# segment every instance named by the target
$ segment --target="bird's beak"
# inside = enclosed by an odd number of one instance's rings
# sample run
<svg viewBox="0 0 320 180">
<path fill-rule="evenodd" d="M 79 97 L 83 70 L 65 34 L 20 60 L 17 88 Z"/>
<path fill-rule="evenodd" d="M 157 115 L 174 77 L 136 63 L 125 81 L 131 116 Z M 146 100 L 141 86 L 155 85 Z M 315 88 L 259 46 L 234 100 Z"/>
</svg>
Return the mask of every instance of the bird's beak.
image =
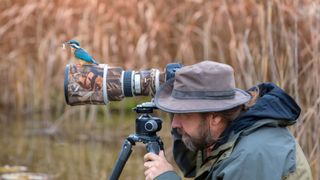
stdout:
<svg viewBox="0 0 320 180">
<path fill-rule="evenodd" d="M 63 43 L 62 46 L 64 48 L 68 45 L 72 44 L 68 41 L 67 41 Z"/>
<path fill-rule="evenodd" d="M 66 48 L 66 46 L 72 44 L 68 41 L 66 42 L 65 42 L 62 44 L 63 48 Z"/>
</svg>

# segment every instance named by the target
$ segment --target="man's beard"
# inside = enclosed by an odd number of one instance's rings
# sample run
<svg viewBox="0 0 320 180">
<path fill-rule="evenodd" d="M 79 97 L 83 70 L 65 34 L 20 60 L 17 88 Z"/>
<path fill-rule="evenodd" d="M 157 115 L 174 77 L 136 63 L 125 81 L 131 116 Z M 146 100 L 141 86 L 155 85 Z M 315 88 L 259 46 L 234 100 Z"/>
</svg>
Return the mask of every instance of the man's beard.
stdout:
<svg viewBox="0 0 320 180">
<path fill-rule="evenodd" d="M 207 121 L 203 120 L 202 119 L 199 125 L 197 137 L 192 137 L 183 130 L 184 129 L 177 128 L 178 133 L 182 135 L 182 140 L 186 147 L 190 150 L 196 152 L 197 150 L 204 149 L 213 144 L 217 141 L 215 140 L 214 140 L 211 134 L 209 125 L 206 124 Z"/>
</svg>

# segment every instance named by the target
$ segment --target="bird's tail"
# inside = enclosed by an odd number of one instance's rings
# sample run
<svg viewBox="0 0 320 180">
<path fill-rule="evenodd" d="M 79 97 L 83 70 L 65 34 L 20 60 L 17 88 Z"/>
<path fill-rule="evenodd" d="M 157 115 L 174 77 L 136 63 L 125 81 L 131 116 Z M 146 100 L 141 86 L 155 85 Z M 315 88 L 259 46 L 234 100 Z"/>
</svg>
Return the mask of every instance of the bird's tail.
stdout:
<svg viewBox="0 0 320 180">
<path fill-rule="evenodd" d="M 98 65 L 100 64 L 98 63 L 94 60 L 92 58 L 93 64 Z"/>
</svg>

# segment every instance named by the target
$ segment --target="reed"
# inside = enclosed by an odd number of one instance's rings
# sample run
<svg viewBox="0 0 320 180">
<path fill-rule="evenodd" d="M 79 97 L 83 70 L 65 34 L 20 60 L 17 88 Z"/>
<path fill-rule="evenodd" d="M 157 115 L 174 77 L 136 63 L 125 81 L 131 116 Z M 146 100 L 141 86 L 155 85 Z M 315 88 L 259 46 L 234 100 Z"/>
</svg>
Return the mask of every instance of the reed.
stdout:
<svg viewBox="0 0 320 180">
<path fill-rule="evenodd" d="M 23 114 L 30 113 L 40 113 L 50 121 L 50 115 L 61 116 L 64 111 L 69 110 L 64 101 L 63 88 L 64 68 L 66 64 L 70 62 L 71 56 L 69 52 L 62 50 L 61 43 L 73 38 L 79 40 L 82 44 L 99 62 L 121 66 L 127 69 L 144 69 L 154 67 L 163 68 L 167 63 L 178 60 L 185 64 L 191 64 L 204 59 L 210 59 L 230 64 L 235 68 L 238 86 L 242 88 L 248 88 L 260 82 L 271 81 L 281 86 L 298 101 L 302 109 L 300 120 L 292 129 L 311 163 L 314 179 L 320 179 L 320 147 L 319 143 L 320 131 L 320 19 L 320 2 L 309 0 L 298 0 L 294 1 L 286 0 L 259 1 L 249 0 L 218 0 L 214 1 L 198 0 L 173 1 L 139 0 L 120 0 L 116 1 L 108 0 L 85 0 L 81 1 L 63 0 L 50 1 L 44 0 L 2 0 L 0 7 L 0 82 L 1 86 L 0 109 L 7 111 L 12 110 L 17 113 Z M 96 111 L 100 112 L 99 108 L 82 107 L 81 112 L 89 111 L 91 119 L 95 119 Z M 80 118 L 84 119 L 85 113 Z M 95 163 L 94 158 L 90 163 Z"/>
</svg>

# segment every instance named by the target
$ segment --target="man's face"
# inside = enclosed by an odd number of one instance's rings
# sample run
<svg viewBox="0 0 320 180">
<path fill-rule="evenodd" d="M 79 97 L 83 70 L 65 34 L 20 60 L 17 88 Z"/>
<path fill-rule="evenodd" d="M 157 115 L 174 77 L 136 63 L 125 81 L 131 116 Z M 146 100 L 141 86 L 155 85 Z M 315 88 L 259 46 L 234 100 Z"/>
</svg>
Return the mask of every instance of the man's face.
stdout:
<svg viewBox="0 0 320 180">
<path fill-rule="evenodd" d="M 205 148 L 213 143 L 214 141 L 211 134 L 210 129 L 209 120 L 204 117 L 206 116 L 199 114 L 201 113 L 185 113 L 181 114 L 174 114 L 172 121 L 172 128 L 176 128 L 178 132 L 178 133 L 182 135 L 182 140 L 186 146 L 186 147 L 192 151 L 197 151 L 197 150 Z"/>
</svg>

